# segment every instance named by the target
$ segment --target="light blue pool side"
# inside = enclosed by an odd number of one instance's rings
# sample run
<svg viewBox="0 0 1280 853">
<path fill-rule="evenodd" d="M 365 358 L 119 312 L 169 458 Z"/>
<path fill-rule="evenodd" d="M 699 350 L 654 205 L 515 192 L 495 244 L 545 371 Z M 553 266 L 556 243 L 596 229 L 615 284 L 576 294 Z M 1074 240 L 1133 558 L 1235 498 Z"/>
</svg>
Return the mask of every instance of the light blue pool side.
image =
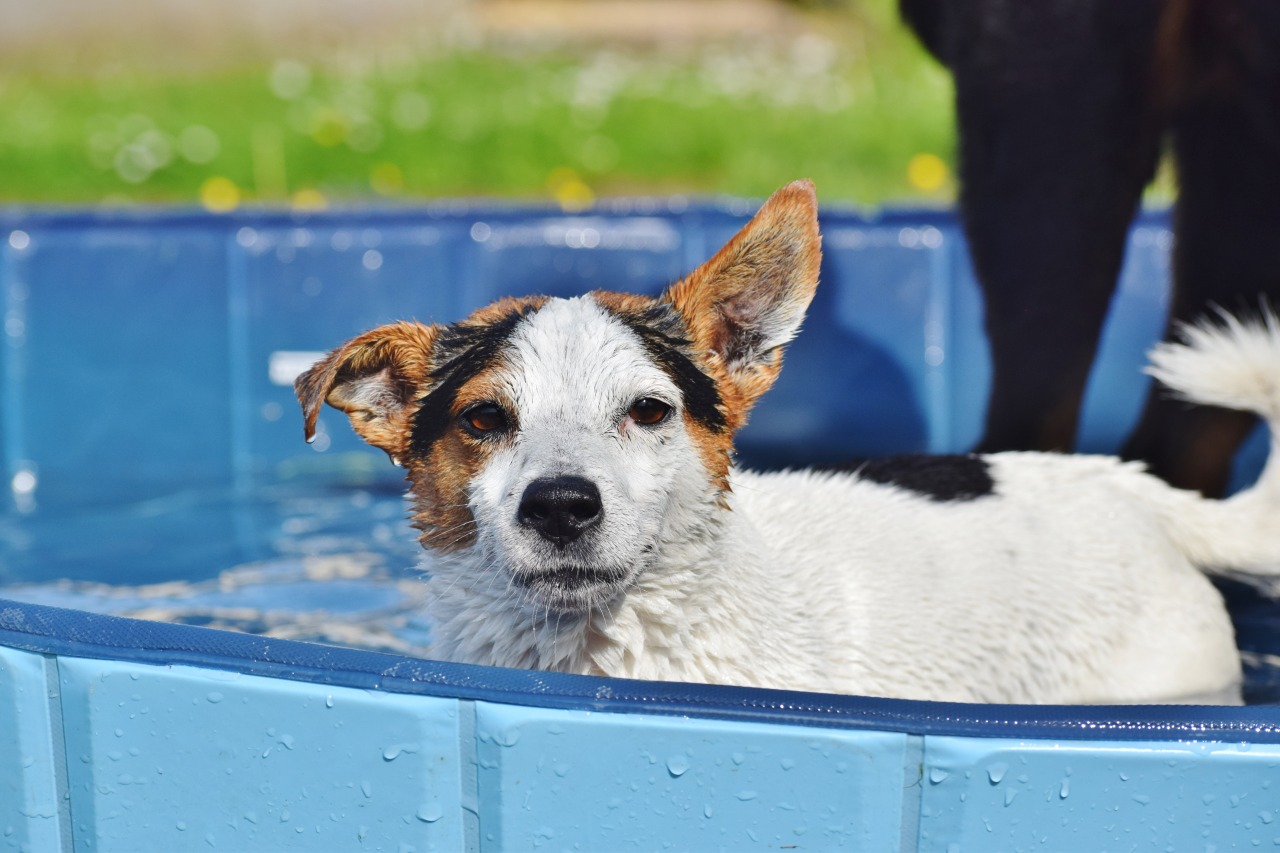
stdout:
<svg viewBox="0 0 1280 853">
<path fill-rule="evenodd" d="M 0 601 L 0 851 L 814 850 L 940 851 L 1249 850 L 1280 847 L 1280 708 L 1047 708 L 951 705 L 703 686 L 652 684 L 463 666 Z M 357 470 L 390 483 L 395 474 L 354 440 L 340 418 L 327 418 L 323 453 L 304 447 L 288 387 L 270 372 L 279 354 L 322 350 L 371 325 L 406 316 L 446 320 L 507 292 L 573 293 L 594 286 L 654 292 L 705 257 L 745 220 L 745 206 L 628 202 L 576 217 L 553 211 L 440 205 L 427 210 L 286 214 L 0 212 L 0 277 L 6 320 L 0 379 L 0 583 L 65 574 L 106 579 L 130 565 L 157 581 L 180 569 L 137 552 L 57 540 L 61 519 L 92 515 L 115 502 L 153 502 L 160 518 L 183 484 L 242 495 L 291 477 L 343 483 Z M 744 455 L 762 463 L 855 453 L 964 450 L 978 434 L 988 378 L 980 303 L 955 221 L 949 214 L 824 212 L 824 290 L 779 383 L 744 437 Z M 1141 353 L 1161 328 L 1169 242 L 1166 217 L 1149 213 L 1137 223 L 1082 423 L 1083 447 L 1108 451 L 1124 436 L 1142 398 Z M 178 529 L 194 566 L 255 559 L 255 516 L 233 500 Z M 1254 473 L 1266 449 L 1258 435 L 1239 460 L 1239 479 Z"/>
<path fill-rule="evenodd" d="M 33 850 L 656 850 L 834 849 L 900 851 L 1269 849 L 1280 836 L 1280 757 L 1274 709 L 1190 710 L 1050 709 L 935 705 L 699 688 L 656 700 L 653 714 L 635 694 L 615 699 L 605 680 L 567 678 L 575 692 L 548 703 L 528 683 L 496 687 L 486 670 L 465 673 L 451 688 L 383 674 L 362 687 L 325 683 L 313 671 L 275 678 L 204 665 L 147 663 L 0 648 L 0 837 L 7 848 Z"/>
</svg>

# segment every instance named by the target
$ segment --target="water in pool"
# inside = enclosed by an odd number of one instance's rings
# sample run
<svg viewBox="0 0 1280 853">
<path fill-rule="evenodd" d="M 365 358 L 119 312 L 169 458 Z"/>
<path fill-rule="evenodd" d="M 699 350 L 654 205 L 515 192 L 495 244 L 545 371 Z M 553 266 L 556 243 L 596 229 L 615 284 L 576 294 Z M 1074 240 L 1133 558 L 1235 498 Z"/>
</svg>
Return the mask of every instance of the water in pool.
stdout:
<svg viewBox="0 0 1280 853">
<path fill-rule="evenodd" d="M 119 507 L 82 507 L 73 512 L 35 512 L 26 516 L 0 518 L 0 597 L 108 614 L 199 625 L 411 655 L 428 654 L 427 628 L 420 615 L 423 587 L 416 545 L 399 484 L 390 482 L 362 488 L 294 485 L 259 489 L 253 499 L 220 492 L 175 494 L 159 499 Z"/>
<path fill-rule="evenodd" d="M 256 489 L 252 497 L 221 492 L 183 492 L 149 501 L 114 506 L 82 507 L 73 512 L 37 510 L 24 516 L 0 516 L 0 597 L 97 613 L 190 624 L 429 658 L 429 628 L 421 613 L 424 589 L 419 554 L 399 482 L 386 481 L 360 487 L 330 484 L 286 485 Z M 1231 609 L 1246 664 L 1246 699 L 1252 703 L 1280 703 L 1280 582 L 1266 587 L 1226 579 L 1219 584 Z"/>
</svg>

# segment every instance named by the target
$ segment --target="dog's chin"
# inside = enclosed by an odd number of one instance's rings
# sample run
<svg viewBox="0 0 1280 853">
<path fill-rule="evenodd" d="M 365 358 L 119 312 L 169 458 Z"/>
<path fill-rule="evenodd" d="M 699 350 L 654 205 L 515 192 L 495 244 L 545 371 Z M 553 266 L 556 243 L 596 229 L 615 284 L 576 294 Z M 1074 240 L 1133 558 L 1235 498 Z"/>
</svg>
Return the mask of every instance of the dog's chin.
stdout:
<svg viewBox="0 0 1280 853">
<path fill-rule="evenodd" d="M 534 604 L 564 614 L 583 613 L 604 607 L 624 592 L 631 581 L 631 573 L 624 569 L 595 567 L 578 565 L 567 565 L 551 568 L 531 569 L 512 572 L 512 582 L 526 593 Z"/>
</svg>

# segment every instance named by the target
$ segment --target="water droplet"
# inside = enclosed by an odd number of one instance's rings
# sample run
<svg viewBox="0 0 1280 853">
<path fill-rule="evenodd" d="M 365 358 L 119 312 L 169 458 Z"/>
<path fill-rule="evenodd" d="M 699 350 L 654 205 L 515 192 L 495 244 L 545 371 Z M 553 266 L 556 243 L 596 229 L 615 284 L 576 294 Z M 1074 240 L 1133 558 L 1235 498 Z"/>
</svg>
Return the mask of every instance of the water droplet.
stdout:
<svg viewBox="0 0 1280 853">
<path fill-rule="evenodd" d="M 1061 799 L 1065 799 L 1069 796 L 1070 790 L 1070 779 L 1064 779 L 1061 784 L 1059 795 Z"/>
<path fill-rule="evenodd" d="M 1012 788 L 1007 790 L 1004 799 L 1004 804 L 1006 807 L 1010 806 L 1018 794 L 1017 790 Z"/>
<path fill-rule="evenodd" d="M 949 772 L 941 768 L 935 767 L 930 770 L 929 778 L 931 783 L 935 784 L 939 784 L 949 777 Z"/>
<path fill-rule="evenodd" d="M 360 787 L 363 794 L 367 799 L 372 799 L 372 785 L 366 781 L 365 782 L 361 782 Z"/>
<path fill-rule="evenodd" d="M 1132 798 L 1134 802 L 1138 803 L 1145 806 L 1149 804 L 1151 800 L 1150 796 L 1144 795 L 1134 795 Z"/>
<path fill-rule="evenodd" d="M 567 776 L 571 769 L 570 765 L 566 763 L 560 763 L 554 766 L 553 771 L 556 776 L 560 778 L 563 778 Z"/>
<path fill-rule="evenodd" d="M 183 821 L 179 821 L 175 824 L 175 828 L 180 831 L 185 831 L 187 828 L 187 824 Z"/>
<path fill-rule="evenodd" d="M 742 765 L 745 761 L 745 755 L 740 752 L 734 752 L 731 756 L 732 762 L 736 765 Z"/>
<path fill-rule="evenodd" d="M 987 771 L 991 784 L 999 784 L 1007 772 L 1009 766 L 1005 763 L 1001 762 L 988 766 Z"/>
<path fill-rule="evenodd" d="M 206 695 L 207 701 L 213 704 L 221 703 L 225 697 L 221 692 L 213 691 Z"/>
<path fill-rule="evenodd" d="M 415 816 L 420 820 L 427 823 L 433 823 L 439 821 L 443 816 L 443 812 L 439 805 L 435 803 L 431 803 L 420 808 Z"/>
<path fill-rule="evenodd" d="M 325 705 L 326 708 L 334 708 L 334 701 L 332 695 L 326 696 Z"/>
<path fill-rule="evenodd" d="M 788 771 L 792 769 L 796 766 L 796 762 L 790 758 L 783 758 L 780 762 L 781 767 L 784 771 Z"/>
<path fill-rule="evenodd" d="M 506 747 L 510 747 L 515 746 L 518 742 L 520 737 L 520 733 L 518 729 L 511 729 L 506 731 L 495 733 L 492 737 L 493 742 L 499 746 Z"/>
<path fill-rule="evenodd" d="M 704 805 L 703 814 L 705 818 L 710 819 L 713 814 L 713 807 L 709 804 Z"/>
<path fill-rule="evenodd" d="M 758 795 L 754 790 L 744 790 L 737 793 L 737 799 L 741 801 L 750 801 L 756 799 Z"/>
<path fill-rule="evenodd" d="M 391 761 L 396 759 L 402 754 L 415 754 L 418 750 L 418 745 L 409 743 L 407 744 L 397 744 L 386 747 L 381 754 L 385 761 Z"/>
<path fill-rule="evenodd" d="M 1265 810 L 1260 812 L 1258 816 L 1263 824 L 1271 824 L 1274 820 L 1274 813 Z"/>
<path fill-rule="evenodd" d="M 686 757 L 682 756 L 675 756 L 668 759 L 667 764 L 668 771 L 672 777 L 679 777 L 688 771 L 690 766 Z"/>
</svg>

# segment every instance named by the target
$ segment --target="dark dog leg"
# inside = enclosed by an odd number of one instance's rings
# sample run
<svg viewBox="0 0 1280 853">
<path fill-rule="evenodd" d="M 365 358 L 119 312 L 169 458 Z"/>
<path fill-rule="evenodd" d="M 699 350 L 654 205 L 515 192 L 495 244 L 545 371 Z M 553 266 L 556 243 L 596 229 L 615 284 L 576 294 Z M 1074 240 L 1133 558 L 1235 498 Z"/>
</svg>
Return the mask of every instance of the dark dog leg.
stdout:
<svg viewBox="0 0 1280 853">
<path fill-rule="evenodd" d="M 974 2 L 965 13 L 968 33 L 949 44 L 960 132 L 961 209 L 976 272 L 986 297 L 986 323 L 995 371 L 981 451 L 1012 449 L 1069 450 L 1073 445 L 1083 392 L 1124 253 L 1128 226 L 1158 158 L 1160 123 L 1151 93 L 1151 61 L 1156 15 L 1149 3 L 1074 2 L 1070 4 Z"/>
<path fill-rule="evenodd" d="M 1180 189 L 1175 222 L 1175 294 L 1171 308 L 1171 325 L 1201 317 L 1213 304 L 1234 312 L 1257 311 L 1261 295 L 1280 307 L 1280 6 L 1269 0 L 1254 3 L 1232 2 L 1198 5 L 1197 10 L 1211 19 L 1189 21 L 1183 65 L 1184 106 L 1175 115 L 1173 125 Z M 1233 453 L 1257 421 L 1253 416 L 1212 407 L 1192 407 L 1152 390 L 1137 428 L 1122 455 L 1147 461 L 1155 473 L 1175 485 L 1219 496 L 1227 485 Z"/>
</svg>

